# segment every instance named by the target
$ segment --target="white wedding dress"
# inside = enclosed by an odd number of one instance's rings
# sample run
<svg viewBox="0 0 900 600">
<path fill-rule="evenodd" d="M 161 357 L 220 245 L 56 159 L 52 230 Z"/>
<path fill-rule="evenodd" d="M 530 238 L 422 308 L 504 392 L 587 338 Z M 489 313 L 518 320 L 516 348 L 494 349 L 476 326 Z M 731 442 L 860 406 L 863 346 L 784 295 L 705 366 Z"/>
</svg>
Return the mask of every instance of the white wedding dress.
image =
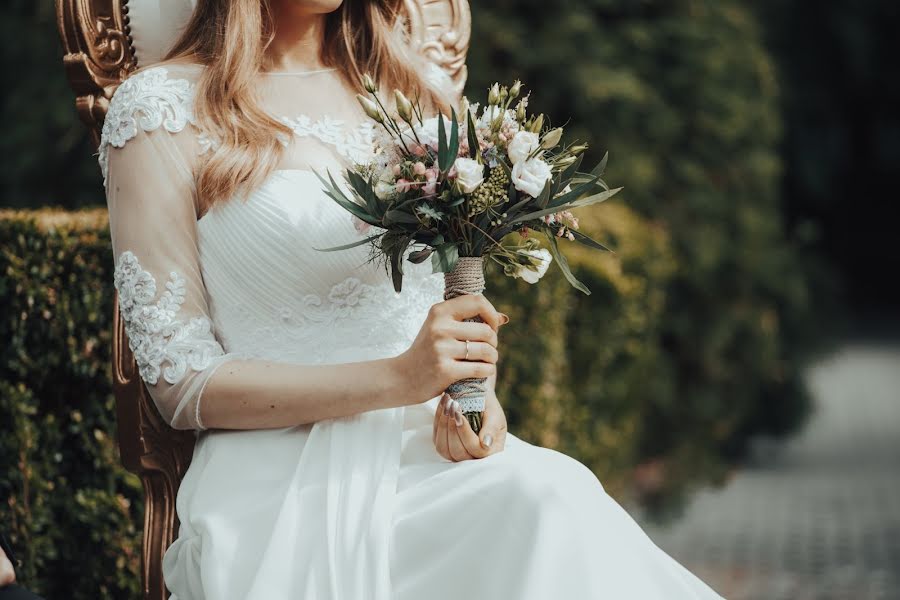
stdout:
<svg viewBox="0 0 900 600">
<path fill-rule="evenodd" d="M 140 373 L 163 417 L 175 427 L 198 430 L 194 456 L 176 498 L 181 531 L 164 558 L 164 575 L 173 600 L 382 600 L 713 599 L 721 597 L 657 547 L 603 488 L 593 473 L 574 458 L 507 435 L 505 450 L 483 459 L 454 463 L 439 457 L 432 443 L 432 421 L 438 400 L 286 428 L 237 431 L 205 429 L 200 418 L 200 403 L 216 403 L 203 392 L 218 369 L 253 361 L 306 364 L 342 363 L 394 356 L 410 346 L 431 304 L 442 300 L 442 276 L 407 262 L 403 293 L 395 294 L 383 268 L 367 261 L 366 247 L 329 253 L 315 250 L 359 239 L 349 214 L 324 195 L 314 171 L 368 159 L 372 131 L 334 71 L 260 76 L 259 89 L 269 111 L 292 127 L 284 164 L 247 197 L 217 205 L 197 220 L 192 169 L 219 143 L 195 124 L 193 101 L 199 66 L 167 65 L 144 70 L 121 85 L 110 104 L 99 153 L 107 194 L 120 305 Z"/>
</svg>

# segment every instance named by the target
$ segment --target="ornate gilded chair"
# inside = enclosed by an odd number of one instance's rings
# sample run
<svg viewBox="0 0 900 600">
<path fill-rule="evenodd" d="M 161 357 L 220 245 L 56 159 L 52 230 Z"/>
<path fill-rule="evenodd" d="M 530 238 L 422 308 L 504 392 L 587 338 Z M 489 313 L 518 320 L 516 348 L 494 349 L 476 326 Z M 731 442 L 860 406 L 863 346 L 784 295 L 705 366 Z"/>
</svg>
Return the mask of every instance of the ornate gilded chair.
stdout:
<svg viewBox="0 0 900 600">
<path fill-rule="evenodd" d="M 110 98 L 118 85 L 132 70 L 158 61 L 177 34 L 177 24 L 186 22 L 195 0 L 56 0 L 58 25 L 65 52 L 63 59 L 68 79 L 76 95 L 76 111 L 89 130 L 95 146 L 99 143 L 100 133 Z M 173 430 L 161 419 L 143 385 L 127 343 L 121 317 L 117 307 L 114 319 L 113 376 L 117 410 L 118 440 L 124 467 L 142 477 L 146 497 L 142 561 L 143 598 L 147 600 L 162 600 L 167 597 L 161 570 L 162 556 L 177 532 L 175 497 L 182 477 L 190 462 L 195 438 L 193 432 Z M 470 14 L 467 0 L 404 0 L 411 31 L 411 41 L 419 51 L 444 68 L 461 91 L 466 79 L 465 60 L 470 31 Z"/>
</svg>

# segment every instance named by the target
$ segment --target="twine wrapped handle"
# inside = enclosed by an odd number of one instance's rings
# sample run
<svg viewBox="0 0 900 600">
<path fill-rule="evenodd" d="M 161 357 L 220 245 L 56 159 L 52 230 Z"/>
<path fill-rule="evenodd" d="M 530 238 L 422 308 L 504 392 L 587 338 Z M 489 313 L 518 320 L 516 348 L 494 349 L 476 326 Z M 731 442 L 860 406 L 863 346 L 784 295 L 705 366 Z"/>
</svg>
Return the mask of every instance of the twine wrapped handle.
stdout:
<svg viewBox="0 0 900 600">
<path fill-rule="evenodd" d="M 464 294 L 482 294 L 485 288 L 482 257 L 460 257 L 452 270 L 444 274 L 445 282 L 444 300 L 448 300 Z M 452 383 L 446 390 L 447 394 L 454 400 L 459 402 L 463 414 L 476 434 L 480 431 L 485 404 L 486 388 L 486 378 L 468 378 Z M 468 322 L 484 322 L 480 316 L 464 319 Z"/>
</svg>

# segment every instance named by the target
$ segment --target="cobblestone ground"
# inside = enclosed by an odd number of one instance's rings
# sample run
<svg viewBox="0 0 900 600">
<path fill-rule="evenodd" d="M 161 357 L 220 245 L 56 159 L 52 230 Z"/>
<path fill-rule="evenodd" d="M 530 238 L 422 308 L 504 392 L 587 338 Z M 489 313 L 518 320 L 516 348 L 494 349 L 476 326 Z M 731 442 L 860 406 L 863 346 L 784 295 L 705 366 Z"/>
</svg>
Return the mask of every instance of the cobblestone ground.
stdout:
<svg viewBox="0 0 900 600">
<path fill-rule="evenodd" d="M 730 600 L 900 600 L 900 348 L 850 345 L 811 368 L 807 378 L 817 406 L 804 431 L 782 444 L 759 442 L 750 461 L 721 489 L 701 492 L 692 499 L 683 517 L 666 528 L 644 525 L 648 533 L 665 550 Z"/>
</svg>

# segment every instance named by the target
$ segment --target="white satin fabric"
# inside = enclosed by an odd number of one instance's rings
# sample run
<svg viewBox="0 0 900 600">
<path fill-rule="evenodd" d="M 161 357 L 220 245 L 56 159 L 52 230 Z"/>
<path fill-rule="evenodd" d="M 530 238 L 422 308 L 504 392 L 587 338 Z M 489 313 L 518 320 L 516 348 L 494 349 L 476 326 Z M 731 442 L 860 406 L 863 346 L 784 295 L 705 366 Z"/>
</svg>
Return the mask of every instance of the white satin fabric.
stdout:
<svg viewBox="0 0 900 600">
<path fill-rule="evenodd" d="M 192 108 L 197 69 L 169 67 L 143 71 L 114 95 L 101 146 L 115 256 L 134 254 L 142 268 L 121 281 L 120 297 L 130 297 L 151 308 L 163 292 L 162 282 L 174 272 L 185 281 L 168 321 L 208 319 L 221 349 L 218 361 L 192 361 L 171 381 L 147 385 L 161 412 L 181 426 L 199 429 L 193 459 L 177 494 L 180 534 L 164 555 L 163 571 L 172 600 L 381 600 L 714 599 L 720 596 L 659 549 L 605 490 L 591 471 L 573 458 L 508 435 L 505 450 L 487 458 L 454 463 L 439 457 L 430 438 L 437 400 L 282 429 L 237 431 L 202 429 L 196 407 L 216 400 L 202 396 L 203 383 L 234 360 L 273 360 L 296 364 L 344 363 L 392 356 L 409 348 L 432 303 L 442 300 L 442 275 L 431 273 L 429 264 L 407 264 L 402 294 L 395 294 L 383 267 L 369 261 L 366 247 L 327 253 L 315 250 L 360 238 L 348 214 L 325 195 L 311 168 L 333 168 L 358 159 L 362 116 L 352 99 L 344 107 L 339 79 L 332 72 L 300 77 L 269 77 L 259 83 L 275 114 L 297 123 L 285 164 L 247 197 L 218 204 L 196 220 L 191 174 L 209 150 L 209 139 L 195 127 Z M 184 354 L 184 348 L 165 348 L 167 357 Z M 148 350 L 161 341 L 145 334 Z"/>
</svg>

